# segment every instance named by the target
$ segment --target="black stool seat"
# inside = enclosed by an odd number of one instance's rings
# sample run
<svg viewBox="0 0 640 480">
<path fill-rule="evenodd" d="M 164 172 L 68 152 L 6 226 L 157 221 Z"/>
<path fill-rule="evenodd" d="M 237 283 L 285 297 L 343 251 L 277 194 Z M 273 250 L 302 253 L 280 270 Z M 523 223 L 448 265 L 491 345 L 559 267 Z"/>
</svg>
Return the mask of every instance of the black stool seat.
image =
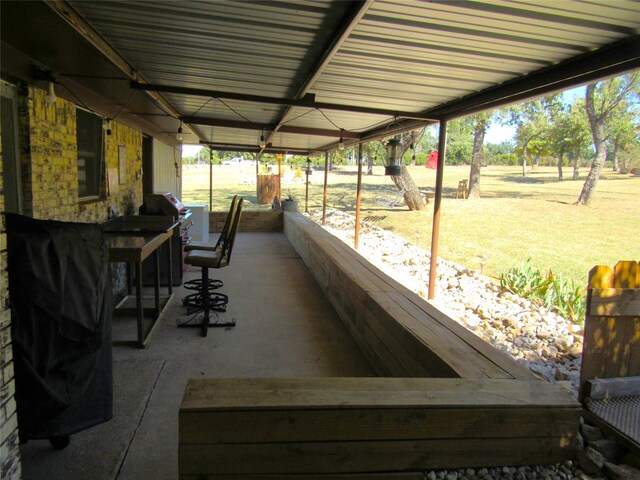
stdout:
<svg viewBox="0 0 640 480">
<path fill-rule="evenodd" d="M 213 244 L 208 242 L 196 241 L 191 240 L 186 246 L 185 244 L 184 250 L 188 252 L 193 250 L 216 251 L 221 251 L 221 246 L 217 244 Z"/>
<path fill-rule="evenodd" d="M 221 253 L 223 252 L 200 250 L 192 250 L 187 255 L 185 259 L 185 263 L 198 267 L 213 268 L 221 268 L 228 265 L 228 258 Z"/>
</svg>

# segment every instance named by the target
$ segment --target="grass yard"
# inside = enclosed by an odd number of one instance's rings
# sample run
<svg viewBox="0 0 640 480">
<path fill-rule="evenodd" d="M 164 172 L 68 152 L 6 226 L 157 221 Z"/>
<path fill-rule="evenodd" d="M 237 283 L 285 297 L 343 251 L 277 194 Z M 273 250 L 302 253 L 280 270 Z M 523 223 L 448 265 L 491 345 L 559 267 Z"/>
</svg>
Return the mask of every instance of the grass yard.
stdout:
<svg viewBox="0 0 640 480">
<path fill-rule="evenodd" d="M 474 269 L 480 269 L 479 255 L 486 257 L 485 274 L 496 276 L 530 257 L 536 267 L 585 283 L 589 269 L 596 264 L 614 265 L 620 259 L 640 259 L 640 177 L 623 176 L 609 171 L 603 172 L 590 207 L 573 206 L 581 190 L 587 170 L 583 170 L 579 181 L 558 181 L 556 168 L 541 167 L 522 178 L 521 167 L 485 167 L 482 172 L 480 201 L 455 199 L 458 181 L 468 177 L 469 166 L 445 166 L 439 256 Z M 394 199 L 396 190 L 390 179 L 383 175 L 383 167 L 376 167 L 372 176 L 363 175 L 362 217 L 426 249 L 431 247 L 432 204 L 426 212 L 410 212 L 404 206 L 392 208 L 380 206 L 376 201 Z M 226 210 L 233 194 L 245 195 L 246 209 L 271 208 L 256 205 L 255 167 L 249 166 L 213 166 L 213 210 Z M 341 167 L 328 175 L 328 207 L 354 212 L 357 175 L 355 167 Z M 188 203 L 209 203 L 209 168 L 205 166 L 183 166 L 183 202 Z M 305 186 L 302 179 L 293 180 L 294 171 L 285 166 L 282 188 L 283 197 L 290 192 L 300 200 L 300 208 L 304 209 Z M 309 210 L 322 208 L 323 172 L 317 171 L 310 177 Z M 435 171 L 420 167 L 410 167 L 410 172 L 420 189 L 433 190 L 435 183 Z M 566 169 L 565 176 L 571 176 L 571 169 Z"/>
</svg>

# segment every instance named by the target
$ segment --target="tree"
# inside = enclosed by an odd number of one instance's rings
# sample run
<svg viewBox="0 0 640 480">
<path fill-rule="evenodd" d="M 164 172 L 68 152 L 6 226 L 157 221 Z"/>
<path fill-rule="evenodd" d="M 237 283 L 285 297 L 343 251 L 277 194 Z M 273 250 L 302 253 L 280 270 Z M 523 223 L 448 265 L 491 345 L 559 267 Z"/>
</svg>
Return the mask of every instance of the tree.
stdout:
<svg viewBox="0 0 640 480">
<path fill-rule="evenodd" d="M 390 176 L 391 179 L 399 190 L 404 189 L 404 201 L 410 211 L 419 210 L 427 210 L 427 205 L 412 177 L 403 162 L 401 162 L 401 175 L 397 176 Z M 403 157 L 405 152 L 418 140 L 416 132 L 406 132 L 401 135 L 401 158 Z"/>
<path fill-rule="evenodd" d="M 559 180 L 563 180 L 563 161 L 565 154 L 574 161 L 574 179 L 577 179 L 580 153 L 584 148 L 588 146 L 590 139 L 590 134 L 583 103 L 578 101 L 571 105 L 564 108 L 555 120 L 555 124 L 550 133 L 550 142 L 552 151 L 558 158 L 557 164 Z"/>
<path fill-rule="evenodd" d="M 606 159 L 607 127 L 613 119 L 631 109 L 633 104 L 637 104 L 640 88 L 640 74 L 634 73 L 617 77 L 588 85 L 586 90 L 585 105 L 588 120 L 590 125 L 593 142 L 595 149 L 595 155 L 576 205 L 586 205 L 590 203 Z"/>
<path fill-rule="evenodd" d="M 508 111 L 508 124 L 513 125 L 517 128 L 515 137 L 518 149 L 522 155 L 523 176 L 526 176 L 527 160 L 549 151 L 548 137 L 553 125 L 552 120 L 557 117 L 562 107 L 560 93 L 532 100 L 510 107 Z"/>
<path fill-rule="evenodd" d="M 637 110 L 633 105 L 625 111 L 621 112 L 610 120 L 607 126 L 607 153 L 612 163 L 612 167 L 613 171 L 621 170 L 621 173 L 626 173 L 620 167 L 620 156 L 622 152 L 628 151 L 631 146 L 637 142 L 637 135 L 638 127 L 634 121 L 638 114 Z"/>
<path fill-rule="evenodd" d="M 487 130 L 491 123 L 495 113 L 491 111 L 476 114 L 466 117 L 466 121 L 470 123 L 471 128 L 473 132 L 473 143 L 469 178 L 467 199 L 475 199 L 480 198 L 480 178 L 482 162 L 482 153 L 485 135 Z"/>
</svg>

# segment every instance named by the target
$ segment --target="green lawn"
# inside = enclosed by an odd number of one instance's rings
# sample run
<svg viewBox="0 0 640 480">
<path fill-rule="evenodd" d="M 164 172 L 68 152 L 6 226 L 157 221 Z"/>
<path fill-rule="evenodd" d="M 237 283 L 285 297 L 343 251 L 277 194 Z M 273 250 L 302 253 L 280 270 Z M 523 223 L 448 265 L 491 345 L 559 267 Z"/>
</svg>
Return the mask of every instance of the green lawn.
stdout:
<svg viewBox="0 0 640 480">
<path fill-rule="evenodd" d="M 541 167 L 522 178 L 521 167 L 485 167 L 482 172 L 480 201 L 455 200 L 458 181 L 468 177 L 468 166 L 446 166 L 445 170 L 439 254 L 443 258 L 457 262 L 474 269 L 479 269 L 479 255 L 486 256 L 485 274 L 495 276 L 530 257 L 535 266 L 584 283 L 589 269 L 596 264 L 612 264 L 621 259 L 640 259 L 640 177 L 623 176 L 609 171 L 603 172 L 590 208 L 573 205 L 581 190 L 587 170 L 583 170 L 580 180 L 558 181 L 556 168 Z M 432 206 L 425 212 L 410 212 L 404 207 L 388 208 L 377 205 L 376 200 L 393 198 L 395 189 L 389 178 L 384 176 L 382 167 L 376 167 L 372 176 L 363 175 L 362 217 L 375 223 L 427 249 L 431 244 Z M 213 210 L 226 210 L 233 194 L 245 195 L 247 209 L 269 208 L 256 205 L 255 185 L 248 183 L 255 179 L 255 167 L 213 166 Z M 341 167 L 338 171 L 329 173 L 328 207 L 355 212 L 356 167 Z M 209 167 L 184 166 L 183 171 L 183 199 L 185 203 L 209 203 Z M 309 210 L 321 208 L 323 172 L 317 171 L 310 177 Z M 411 173 L 420 189 L 434 189 L 435 171 L 419 167 L 410 167 Z M 283 196 L 290 192 L 300 199 L 300 208 L 304 209 L 305 187 L 303 183 L 289 184 L 293 171 L 286 167 L 282 190 Z M 572 174 L 568 168 L 564 176 Z"/>
</svg>

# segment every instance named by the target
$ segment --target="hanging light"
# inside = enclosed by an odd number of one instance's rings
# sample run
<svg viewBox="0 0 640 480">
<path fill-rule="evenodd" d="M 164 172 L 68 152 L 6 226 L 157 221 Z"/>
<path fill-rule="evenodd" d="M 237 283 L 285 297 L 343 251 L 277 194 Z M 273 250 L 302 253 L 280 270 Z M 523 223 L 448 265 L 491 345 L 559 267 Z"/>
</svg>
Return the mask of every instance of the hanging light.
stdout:
<svg viewBox="0 0 640 480">
<path fill-rule="evenodd" d="M 260 148 L 265 148 L 266 144 L 264 133 L 264 131 L 263 129 L 260 137 L 260 141 L 259 144 Z"/>
<path fill-rule="evenodd" d="M 56 103 L 57 98 L 55 92 L 54 86 L 54 82 L 49 80 L 48 85 L 47 93 L 45 96 L 45 102 L 50 105 L 52 105 Z"/>
<path fill-rule="evenodd" d="M 112 121 L 108 118 L 105 118 L 103 124 L 103 130 L 104 130 L 106 135 L 108 136 L 112 135 L 111 122 Z"/>
<path fill-rule="evenodd" d="M 183 140 L 183 121 L 181 118 L 180 123 L 180 124 L 177 131 L 176 138 L 179 142 L 182 142 Z"/>
<path fill-rule="evenodd" d="M 306 174 L 310 176 L 313 172 L 312 161 L 308 156 L 307 161 Z"/>
<path fill-rule="evenodd" d="M 339 150 L 344 150 L 344 148 L 345 148 L 343 135 L 344 129 L 341 129 L 340 138 L 338 146 Z"/>
<path fill-rule="evenodd" d="M 393 176 L 397 176 L 401 175 L 401 159 L 400 154 L 401 148 L 401 144 L 399 139 L 393 136 L 386 145 L 387 155 L 387 163 L 385 166 L 385 175 Z"/>
</svg>

